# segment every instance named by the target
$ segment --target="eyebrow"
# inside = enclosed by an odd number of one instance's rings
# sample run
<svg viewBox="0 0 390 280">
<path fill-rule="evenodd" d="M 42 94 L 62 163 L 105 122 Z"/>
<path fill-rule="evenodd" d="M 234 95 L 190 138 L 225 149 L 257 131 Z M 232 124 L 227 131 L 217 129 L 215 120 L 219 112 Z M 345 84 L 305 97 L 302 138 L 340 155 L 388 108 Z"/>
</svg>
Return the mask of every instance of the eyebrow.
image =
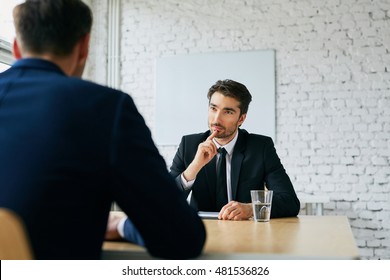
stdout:
<svg viewBox="0 0 390 280">
<path fill-rule="evenodd" d="M 224 107 L 223 110 L 227 111 L 231 111 L 235 112 L 237 111 L 233 108 L 229 107 Z M 216 104 L 210 103 L 210 106 L 214 107 L 218 107 Z"/>
</svg>

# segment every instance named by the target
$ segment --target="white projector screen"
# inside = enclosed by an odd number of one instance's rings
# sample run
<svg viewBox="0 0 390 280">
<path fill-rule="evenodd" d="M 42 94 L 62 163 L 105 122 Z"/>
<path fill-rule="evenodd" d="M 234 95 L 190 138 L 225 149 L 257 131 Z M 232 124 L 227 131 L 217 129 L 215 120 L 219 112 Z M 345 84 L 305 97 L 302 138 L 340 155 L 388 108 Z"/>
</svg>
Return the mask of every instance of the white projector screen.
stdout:
<svg viewBox="0 0 390 280">
<path fill-rule="evenodd" d="M 183 135 L 203 132 L 208 129 L 207 120 L 208 106 L 207 91 L 217 80 L 231 79 L 246 85 L 252 96 L 252 102 L 250 103 L 246 121 L 241 127 L 249 132 L 270 136 L 275 140 L 275 55 L 274 50 L 258 51 L 213 53 L 189 55 L 181 55 L 159 58 L 156 62 L 156 125 L 153 137 L 157 145 L 178 145 Z"/>
</svg>

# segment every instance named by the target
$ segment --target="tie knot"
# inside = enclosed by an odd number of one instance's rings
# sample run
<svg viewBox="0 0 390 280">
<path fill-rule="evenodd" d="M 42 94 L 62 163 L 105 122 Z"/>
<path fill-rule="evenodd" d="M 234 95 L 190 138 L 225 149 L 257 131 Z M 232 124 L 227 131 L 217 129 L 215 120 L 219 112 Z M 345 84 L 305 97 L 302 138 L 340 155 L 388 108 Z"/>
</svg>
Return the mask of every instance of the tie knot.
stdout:
<svg viewBox="0 0 390 280">
<path fill-rule="evenodd" d="M 219 153 L 223 156 L 225 156 L 227 153 L 226 149 L 221 147 L 219 148 L 218 149 L 218 153 Z"/>
</svg>

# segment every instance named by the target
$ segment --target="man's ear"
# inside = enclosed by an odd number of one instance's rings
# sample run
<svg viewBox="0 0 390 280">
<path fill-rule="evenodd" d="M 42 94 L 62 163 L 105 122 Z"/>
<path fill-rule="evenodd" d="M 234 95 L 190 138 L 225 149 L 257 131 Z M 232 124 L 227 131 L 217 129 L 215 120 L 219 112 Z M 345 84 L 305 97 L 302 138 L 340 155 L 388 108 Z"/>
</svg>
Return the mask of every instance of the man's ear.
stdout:
<svg viewBox="0 0 390 280">
<path fill-rule="evenodd" d="M 89 51 L 89 48 L 90 34 L 87 34 L 81 39 L 79 45 L 80 43 L 79 55 L 78 60 L 79 58 L 79 62 L 84 63 L 87 59 Z"/>
<path fill-rule="evenodd" d="M 90 35 L 88 34 L 87 34 L 79 40 L 79 41 L 74 48 L 73 52 L 72 53 L 72 59 L 74 64 L 69 73 L 69 75 L 81 78 L 83 73 L 86 62 L 88 56 Z"/>
<path fill-rule="evenodd" d="M 244 121 L 245 121 L 247 114 L 245 113 L 246 114 L 242 114 L 239 119 L 238 122 L 238 126 L 241 126 Z"/>
<path fill-rule="evenodd" d="M 17 41 L 16 38 L 15 38 L 13 42 L 13 55 L 17 60 L 22 58 L 22 53 L 19 46 Z"/>
</svg>

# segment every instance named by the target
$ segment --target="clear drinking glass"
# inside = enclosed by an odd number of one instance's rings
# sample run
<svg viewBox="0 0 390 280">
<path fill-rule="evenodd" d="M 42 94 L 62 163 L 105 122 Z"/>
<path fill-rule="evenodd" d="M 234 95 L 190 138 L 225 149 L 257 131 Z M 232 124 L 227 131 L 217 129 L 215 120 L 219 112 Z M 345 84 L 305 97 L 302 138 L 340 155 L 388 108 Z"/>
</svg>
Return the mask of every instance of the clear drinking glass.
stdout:
<svg viewBox="0 0 390 280">
<path fill-rule="evenodd" d="M 270 219 L 271 209 L 272 203 L 273 191 L 271 190 L 251 190 L 251 198 L 253 210 L 253 216 L 255 221 L 262 222 L 268 222 Z"/>
</svg>

